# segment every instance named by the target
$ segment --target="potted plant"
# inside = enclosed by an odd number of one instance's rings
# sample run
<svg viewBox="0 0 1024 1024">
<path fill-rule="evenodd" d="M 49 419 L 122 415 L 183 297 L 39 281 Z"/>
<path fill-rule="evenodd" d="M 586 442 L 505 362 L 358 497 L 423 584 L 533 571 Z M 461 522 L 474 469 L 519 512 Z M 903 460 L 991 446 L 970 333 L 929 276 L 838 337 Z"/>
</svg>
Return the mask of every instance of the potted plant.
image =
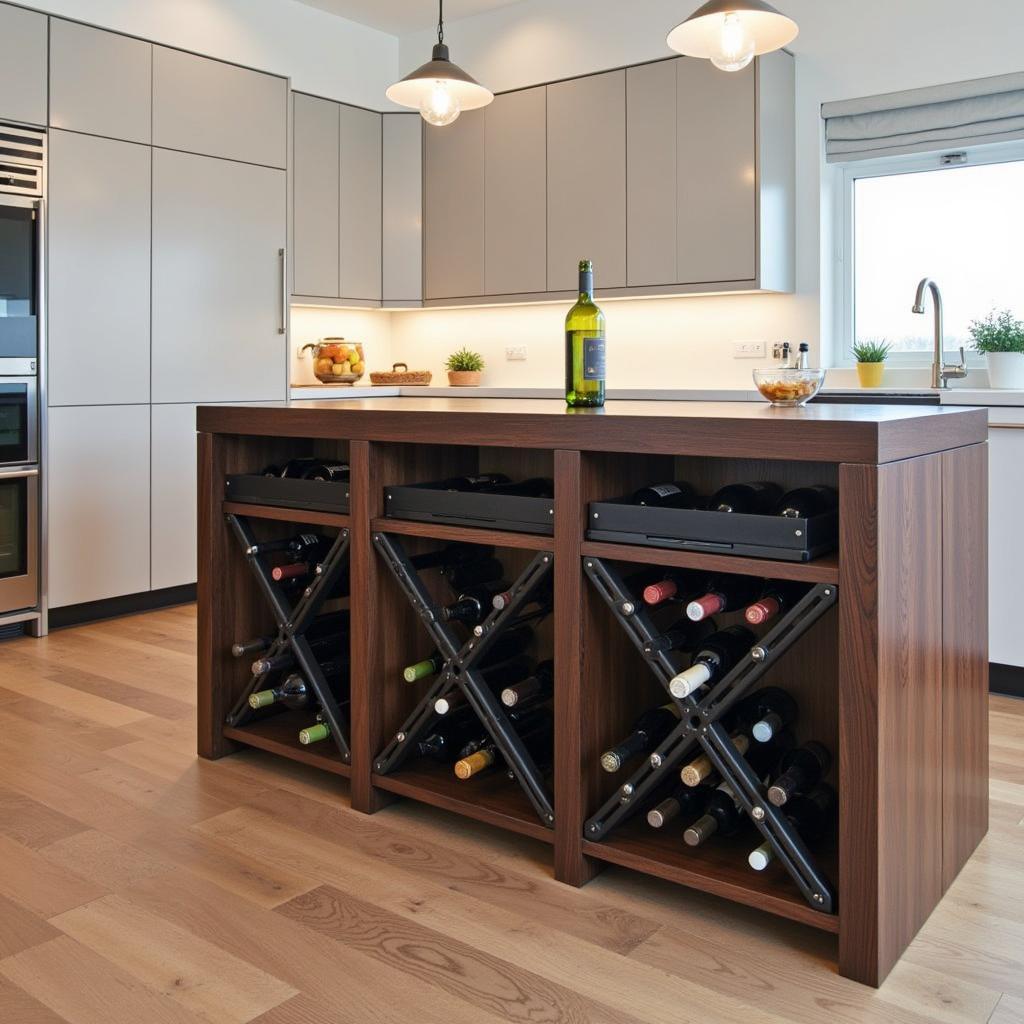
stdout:
<svg viewBox="0 0 1024 1024">
<path fill-rule="evenodd" d="M 994 310 L 983 320 L 974 320 L 969 327 L 975 350 L 985 354 L 988 370 L 990 387 L 998 389 L 1024 389 L 1024 322 L 1017 320 L 1009 309 L 998 313 Z"/>
<path fill-rule="evenodd" d="M 860 385 L 866 388 L 872 388 L 881 386 L 884 372 L 884 362 L 893 346 L 884 340 L 878 341 L 872 341 L 858 342 L 852 346 L 852 351 L 857 363 L 857 372 Z"/>
<path fill-rule="evenodd" d="M 481 355 L 464 347 L 451 354 L 448 358 L 445 365 L 448 372 L 449 384 L 453 386 L 478 386 L 485 363 Z"/>
</svg>

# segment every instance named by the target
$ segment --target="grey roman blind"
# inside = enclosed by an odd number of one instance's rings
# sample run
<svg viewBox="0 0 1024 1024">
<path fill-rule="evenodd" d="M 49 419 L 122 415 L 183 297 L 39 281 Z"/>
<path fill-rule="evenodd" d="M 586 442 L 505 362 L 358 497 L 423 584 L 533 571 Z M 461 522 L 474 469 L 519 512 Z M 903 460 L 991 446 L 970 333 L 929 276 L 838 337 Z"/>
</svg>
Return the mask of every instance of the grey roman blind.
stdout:
<svg viewBox="0 0 1024 1024">
<path fill-rule="evenodd" d="M 859 160 L 899 154 L 961 148 L 972 145 L 1024 138 L 1024 72 L 982 79 L 823 104 L 822 115 L 826 123 L 826 155 L 828 163 Z"/>
</svg>

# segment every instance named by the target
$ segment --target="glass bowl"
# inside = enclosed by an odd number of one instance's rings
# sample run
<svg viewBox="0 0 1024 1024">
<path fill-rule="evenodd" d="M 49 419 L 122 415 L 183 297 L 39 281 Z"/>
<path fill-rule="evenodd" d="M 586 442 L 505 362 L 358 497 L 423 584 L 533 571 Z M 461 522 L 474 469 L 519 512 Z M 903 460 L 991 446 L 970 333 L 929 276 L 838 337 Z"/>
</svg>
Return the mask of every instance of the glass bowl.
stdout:
<svg viewBox="0 0 1024 1024">
<path fill-rule="evenodd" d="M 753 380 L 760 394 L 773 405 L 787 407 L 794 407 L 803 405 L 816 395 L 823 385 L 825 377 L 825 369 L 772 368 L 768 369 L 754 369 Z"/>
<path fill-rule="evenodd" d="M 362 343 L 348 341 L 340 337 L 326 337 L 319 342 L 304 345 L 303 350 L 312 349 L 313 373 L 319 381 L 326 384 L 353 384 L 365 374 L 365 364 Z"/>
</svg>

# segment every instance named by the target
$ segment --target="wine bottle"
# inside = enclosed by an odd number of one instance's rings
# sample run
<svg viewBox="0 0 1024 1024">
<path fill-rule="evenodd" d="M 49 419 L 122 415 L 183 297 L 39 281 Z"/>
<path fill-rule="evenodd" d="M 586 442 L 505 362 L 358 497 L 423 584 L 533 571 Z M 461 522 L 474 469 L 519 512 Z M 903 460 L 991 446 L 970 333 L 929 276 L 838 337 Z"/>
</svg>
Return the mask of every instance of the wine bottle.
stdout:
<svg viewBox="0 0 1024 1024">
<path fill-rule="evenodd" d="M 786 806 L 785 813 L 802 838 L 809 843 L 817 842 L 832 828 L 835 816 L 836 800 L 834 789 L 826 785 L 821 785 L 806 796 L 797 796 Z M 775 852 L 770 843 L 764 842 L 748 854 L 748 862 L 754 870 L 763 871 L 775 858 Z"/>
<path fill-rule="evenodd" d="M 726 486 L 717 491 L 708 504 L 710 510 L 729 513 L 758 514 L 770 514 L 782 496 L 782 489 L 772 482 L 754 482 Z"/>
<path fill-rule="evenodd" d="M 456 621 L 472 626 L 482 621 L 491 610 L 494 596 L 506 592 L 510 584 L 504 580 L 497 580 L 471 587 L 460 593 L 455 601 L 441 609 L 441 619 L 446 622 Z"/>
<path fill-rule="evenodd" d="M 686 618 L 682 618 L 655 638 L 644 643 L 644 654 L 647 655 L 658 652 L 666 652 L 675 650 L 685 653 L 693 653 L 708 638 L 718 631 L 714 619 L 707 619 L 695 623 Z"/>
<path fill-rule="evenodd" d="M 784 728 L 796 721 L 798 714 L 798 705 L 789 693 L 777 687 L 767 687 L 742 700 L 743 712 L 751 722 L 750 731 L 753 739 L 760 743 L 767 743 L 780 734 Z"/>
<path fill-rule="evenodd" d="M 806 587 L 793 581 L 779 580 L 769 580 L 764 583 L 760 597 L 746 608 L 744 616 L 747 622 L 753 625 L 764 624 L 795 605 L 806 594 Z"/>
<path fill-rule="evenodd" d="M 523 607 L 532 606 L 542 610 L 549 610 L 553 604 L 553 576 L 549 573 L 531 591 Z M 493 596 L 492 607 L 497 610 L 502 610 L 513 600 L 514 590 L 510 589 Z"/>
<path fill-rule="evenodd" d="M 707 576 L 693 570 L 671 570 L 664 573 L 661 578 L 645 586 L 642 592 L 643 601 L 652 608 L 671 600 L 681 600 L 699 593 L 701 584 L 706 581 Z"/>
<path fill-rule="evenodd" d="M 530 645 L 533 639 L 533 631 L 528 625 L 509 627 L 498 636 L 482 658 L 478 667 L 483 668 L 506 660 L 524 652 Z M 441 671 L 447 661 L 436 648 L 426 659 L 406 667 L 403 671 L 403 677 L 406 682 L 413 683 Z"/>
<path fill-rule="evenodd" d="M 465 543 L 453 543 L 440 549 L 415 555 L 410 558 L 411 564 L 418 570 L 453 567 L 493 556 L 494 552 L 494 547 L 490 545 L 473 545 Z"/>
<path fill-rule="evenodd" d="M 503 705 L 510 708 L 529 703 L 534 703 L 547 699 L 553 694 L 554 674 L 554 662 L 549 659 L 538 664 L 534 672 L 524 680 L 513 684 L 503 689 L 500 696 Z"/>
<path fill-rule="evenodd" d="M 648 752 L 658 745 L 679 722 L 680 712 L 675 704 L 669 703 L 659 707 L 648 709 L 636 720 L 629 735 L 621 742 L 603 753 L 600 759 L 601 767 L 608 773 L 618 772 L 626 761 L 637 755 Z"/>
<path fill-rule="evenodd" d="M 481 473 L 474 475 L 460 476 L 448 478 L 440 483 L 440 488 L 453 491 L 468 492 L 486 492 L 497 486 L 511 483 L 510 478 L 500 473 Z"/>
<path fill-rule="evenodd" d="M 654 507 L 690 509 L 698 508 L 699 497 L 695 489 L 688 483 L 684 481 L 675 481 L 648 485 L 635 491 L 632 497 L 632 504 Z"/>
<path fill-rule="evenodd" d="M 234 658 L 239 658 L 264 651 L 270 647 L 278 638 L 276 634 L 272 634 L 254 638 L 244 641 L 238 641 L 232 644 L 231 652 Z"/>
<path fill-rule="evenodd" d="M 763 585 L 753 577 L 731 575 L 727 576 L 719 575 L 707 580 L 702 593 L 689 602 L 686 607 L 686 614 L 693 621 L 700 621 L 707 617 L 744 607 L 756 599 Z"/>
<path fill-rule="evenodd" d="M 303 533 L 291 537 L 259 542 L 250 549 L 251 554 L 263 554 L 279 552 L 284 552 L 293 561 L 309 559 L 313 552 L 329 548 L 329 542 L 327 538 L 315 533 Z"/>
<path fill-rule="evenodd" d="M 291 673 L 280 686 L 252 693 L 248 699 L 249 706 L 255 710 L 275 704 L 282 704 L 293 709 L 304 709 L 316 702 L 316 695 L 304 676 L 299 673 Z M 329 683 L 333 693 L 339 680 L 338 674 L 327 672 L 327 666 L 322 666 Z M 347 699 L 339 702 L 339 704 L 348 704 Z"/>
<path fill-rule="evenodd" d="M 834 488 L 826 485 L 815 485 L 810 487 L 797 488 L 786 493 L 779 501 L 774 510 L 775 515 L 788 518 L 808 518 L 834 510 L 838 505 L 838 495 Z"/>
<path fill-rule="evenodd" d="M 605 353 L 606 341 L 605 316 L 593 301 L 593 267 L 590 260 L 582 260 L 579 265 L 579 298 L 566 316 L 565 327 L 566 350 L 565 354 L 566 404 L 571 407 L 590 407 L 603 406 L 605 399 Z"/>
<path fill-rule="evenodd" d="M 472 561 L 468 561 L 454 566 L 446 566 L 442 571 L 442 575 L 447 583 L 456 593 L 483 584 L 502 579 L 504 575 L 504 569 L 500 561 L 494 558 L 483 558 Z"/>
<path fill-rule="evenodd" d="M 290 460 L 281 467 L 279 474 L 280 477 L 293 479 L 302 478 L 306 471 L 320 461 L 312 457 L 304 457 Z"/>
<path fill-rule="evenodd" d="M 485 684 L 493 691 L 499 691 L 505 687 L 528 677 L 535 669 L 535 661 L 523 654 L 496 664 L 478 669 Z M 464 701 L 461 691 L 454 691 L 449 694 L 436 700 L 434 706 L 435 714 L 445 715 L 460 706 Z"/>
<path fill-rule="evenodd" d="M 711 778 L 715 771 L 715 766 L 707 754 L 700 754 L 681 768 L 680 775 L 680 780 L 686 787 L 696 787 Z M 729 737 L 738 754 L 745 755 L 750 746 L 750 738 L 743 733 L 738 733 Z"/>
<path fill-rule="evenodd" d="M 670 793 L 647 812 L 647 822 L 653 828 L 662 828 L 671 821 L 681 817 L 691 818 L 703 814 L 707 806 L 708 800 L 713 790 L 709 787 L 703 786 L 692 788 L 684 785 L 676 784 Z"/>
<path fill-rule="evenodd" d="M 534 497 L 550 499 L 554 499 L 554 481 L 550 478 L 536 477 L 517 482 L 497 485 L 492 489 L 494 493 L 500 495 Z"/>
<path fill-rule="evenodd" d="M 665 578 L 664 570 L 656 568 L 646 568 L 631 574 L 623 580 L 623 590 L 628 595 L 641 595 L 635 601 L 632 596 L 627 596 L 619 605 L 619 609 L 624 616 L 632 616 L 638 609 L 644 592 L 649 585 L 656 583 Z"/>
<path fill-rule="evenodd" d="M 349 637 L 345 634 L 335 634 L 314 639 L 308 641 L 311 652 L 318 661 L 330 660 L 343 655 L 347 660 Z M 289 648 L 274 655 L 258 659 L 252 663 L 252 674 L 257 675 L 288 669 L 294 666 L 296 661 L 293 651 Z"/>
<path fill-rule="evenodd" d="M 752 744 L 749 736 L 741 731 L 730 736 L 730 741 L 739 754 L 743 755 L 751 769 L 760 778 L 768 777 L 779 763 L 781 757 L 794 746 L 792 738 L 788 733 L 781 733 L 774 741 L 764 744 Z M 681 769 L 680 778 L 684 785 L 693 787 L 710 780 L 716 771 L 709 755 L 701 754 Z"/>
<path fill-rule="evenodd" d="M 414 683 L 422 679 L 440 672 L 447 661 L 440 652 L 435 650 L 427 658 L 403 668 L 403 679 L 408 683 Z"/>
<path fill-rule="evenodd" d="M 316 719 L 316 724 L 305 728 L 300 731 L 298 736 L 300 744 L 304 745 L 308 745 L 325 740 L 332 735 L 328 721 L 321 714 L 317 714 Z"/>
<path fill-rule="evenodd" d="M 326 461 L 322 462 L 315 462 L 302 472 L 302 478 L 309 480 L 339 482 L 348 480 L 350 475 L 350 468 L 348 463 Z"/>
<path fill-rule="evenodd" d="M 770 802 L 776 806 L 785 806 L 794 795 L 807 792 L 819 783 L 827 773 L 831 765 L 831 753 L 820 743 L 812 740 L 803 746 L 790 751 L 780 761 L 780 774 L 769 787 L 767 795 Z"/>
<path fill-rule="evenodd" d="M 459 759 L 454 766 L 454 775 L 464 781 L 475 776 L 488 769 L 503 764 L 505 759 L 495 743 L 489 741 L 479 748 Z M 532 758 L 552 747 L 553 725 L 550 715 L 545 715 L 532 722 L 522 724 L 518 730 L 520 740 Z"/>
<path fill-rule="evenodd" d="M 430 733 L 422 738 L 416 745 L 417 753 L 440 762 L 452 763 L 460 757 L 462 749 L 473 740 L 479 738 L 483 733 L 480 721 L 471 708 L 466 707 L 457 714 L 450 715 L 436 723 Z"/>
<path fill-rule="evenodd" d="M 703 642 L 690 667 L 677 674 L 670 682 L 669 688 L 672 695 L 680 699 L 688 696 L 699 688 L 722 679 L 747 653 L 757 640 L 747 628 L 740 626 L 731 626 L 714 634 Z"/>
<path fill-rule="evenodd" d="M 723 781 L 709 796 L 708 803 L 704 814 L 684 831 L 684 842 L 692 848 L 701 845 L 713 835 L 731 836 L 740 830 L 743 820 L 743 814 L 731 787 Z"/>
</svg>

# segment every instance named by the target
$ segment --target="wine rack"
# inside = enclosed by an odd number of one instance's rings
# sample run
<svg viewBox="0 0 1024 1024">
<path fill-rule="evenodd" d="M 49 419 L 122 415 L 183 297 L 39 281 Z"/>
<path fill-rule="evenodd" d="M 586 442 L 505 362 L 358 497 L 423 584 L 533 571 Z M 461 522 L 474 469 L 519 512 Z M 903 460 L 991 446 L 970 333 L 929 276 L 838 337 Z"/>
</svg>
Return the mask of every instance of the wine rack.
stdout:
<svg viewBox="0 0 1024 1024">
<path fill-rule="evenodd" d="M 658 642 L 659 634 L 636 596 L 629 592 L 615 566 L 591 555 L 583 557 L 585 572 L 664 690 L 680 710 L 680 722 L 652 754 L 584 825 L 585 838 L 596 843 L 611 833 L 619 823 L 636 812 L 676 767 L 698 747 L 707 755 L 723 781 L 729 785 L 750 820 L 772 848 L 810 905 L 825 914 L 835 911 L 834 885 L 821 870 L 785 814 L 766 799 L 762 783 L 732 742 L 721 719 L 838 600 L 837 586 L 822 583 L 814 587 L 720 680 L 706 693 L 677 699 L 669 690 L 669 683 L 679 668 Z"/>
<path fill-rule="evenodd" d="M 491 736 L 543 824 L 553 829 L 555 820 L 553 799 L 533 758 L 521 741 L 502 706 L 480 674 L 479 667 L 494 643 L 511 623 L 518 621 L 520 612 L 533 592 L 552 571 L 554 555 L 551 551 L 538 552 L 508 590 L 512 597 L 503 608 L 492 610 L 469 639 L 463 642 L 443 619 L 436 603 L 409 559 L 399 538 L 380 531 L 373 531 L 373 542 L 444 658 L 444 667 L 392 740 L 374 759 L 374 773 L 385 776 L 400 767 L 436 717 L 434 706 L 437 700 L 459 690 Z"/>
</svg>

